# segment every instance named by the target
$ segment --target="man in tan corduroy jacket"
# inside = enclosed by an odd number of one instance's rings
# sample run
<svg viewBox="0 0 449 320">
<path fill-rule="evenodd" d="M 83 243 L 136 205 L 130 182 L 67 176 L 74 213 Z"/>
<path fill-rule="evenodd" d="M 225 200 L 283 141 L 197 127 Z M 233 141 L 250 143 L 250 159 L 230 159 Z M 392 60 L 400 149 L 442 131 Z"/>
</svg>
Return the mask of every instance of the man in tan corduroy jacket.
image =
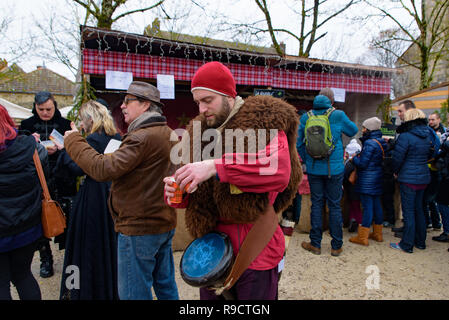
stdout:
<svg viewBox="0 0 449 320">
<path fill-rule="evenodd" d="M 152 299 L 151 286 L 159 300 L 179 299 L 175 278 L 173 255 L 171 246 L 176 224 L 176 214 L 174 209 L 165 204 L 163 178 L 174 173 L 174 167 L 170 160 L 170 151 L 174 143 L 170 141 L 171 129 L 167 126 L 166 119 L 162 114 L 159 89 L 145 82 L 133 81 L 130 86 L 121 108 L 126 122 L 129 126 L 120 146 L 114 153 L 104 155 L 95 152 L 72 124 L 72 130 L 65 133 L 65 148 L 70 157 L 90 176 L 99 181 L 112 181 L 108 203 L 118 236 L 118 281 L 119 299 L 124 300 L 135 300 Z"/>
</svg>

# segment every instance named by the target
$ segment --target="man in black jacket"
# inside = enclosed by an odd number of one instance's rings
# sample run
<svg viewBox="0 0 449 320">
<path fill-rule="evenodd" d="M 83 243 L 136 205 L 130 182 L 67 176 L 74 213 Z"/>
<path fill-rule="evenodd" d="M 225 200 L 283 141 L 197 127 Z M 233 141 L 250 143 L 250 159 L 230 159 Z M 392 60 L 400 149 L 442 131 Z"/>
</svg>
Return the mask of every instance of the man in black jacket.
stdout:
<svg viewBox="0 0 449 320">
<path fill-rule="evenodd" d="M 33 116 L 22 121 L 19 129 L 22 134 L 32 134 L 37 140 L 44 141 L 50 140 L 50 136 L 54 128 L 63 136 L 66 130 L 71 130 L 70 121 L 62 117 L 61 114 L 57 108 L 57 104 L 52 94 L 46 90 L 36 93 L 32 110 Z M 47 178 L 47 182 L 52 198 L 57 200 L 61 205 L 65 213 L 69 215 L 71 198 L 76 194 L 76 178 L 68 176 L 55 169 L 60 152 L 56 146 L 47 148 L 49 159 L 49 165 L 50 173 Z M 44 278 L 53 276 L 53 260 L 50 246 L 49 239 L 43 238 L 39 243 L 39 249 L 41 261 L 40 276 Z M 55 242 L 59 242 L 60 249 L 64 248 L 65 240 L 65 233 L 55 238 Z"/>
</svg>

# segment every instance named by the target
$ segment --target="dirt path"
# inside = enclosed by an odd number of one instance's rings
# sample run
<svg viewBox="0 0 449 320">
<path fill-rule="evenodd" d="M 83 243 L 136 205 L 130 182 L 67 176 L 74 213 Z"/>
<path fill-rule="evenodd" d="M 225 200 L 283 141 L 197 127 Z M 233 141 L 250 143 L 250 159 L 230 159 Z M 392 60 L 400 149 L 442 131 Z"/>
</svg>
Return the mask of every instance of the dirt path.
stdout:
<svg viewBox="0 0 449 320">
<path fill-rule="evenodd" d="M 311 299 L 315 300 L 350 299 L 449 299 L 449 254 L 448 249 L 449 243 L 439 243 L 431 240 L 432 236 L 437 235 L 441 232 L 433 231 L 427 233 L 427 250 L 416 250 L 413 254 L 409 254 L 388 248 L 389 241 L 397 241 L 389 229 L 384 230 L 384 243 L 378 243 L 371 241 L 369 247 L 363 247 L 349 242 L 348 238 L 353 235 L 344 230 L 344 251 L 340 257 L 331 257 L 330 252 L 330 237 L 327 232 L 323 235 L 322 252 L 320 256 L 314 255 L 300 248 L 301 241 L 308 240 L 308 234 L 296 232 L 292 236 L 287 254 L 285 267 L 279 285 L 279 299 L 284 300 L 294 300 Z M 50 300 L 59 300 L 60 281 L 61 277 L 64 251 L 60 251 L 52 244 L 55 263 L 55 275 L 47 279 L 39 278 L 39 253 L 35 253 L 32 268 L 33 273 L 40 284 L 43 299 Z M 199 299 L 198 289 L 191 287 L 183 282 L 179 274 L 179 263 L 183 252 L 175 252 L 176 279 L 181 299 Z M 14 300 L 18 298 L 14 288 L 12 292 Z M 379 275 L 379 282 L 375 281 L 376 271 Z M 367 289 L 367 283 L 373 288 Z"/>
</svg>

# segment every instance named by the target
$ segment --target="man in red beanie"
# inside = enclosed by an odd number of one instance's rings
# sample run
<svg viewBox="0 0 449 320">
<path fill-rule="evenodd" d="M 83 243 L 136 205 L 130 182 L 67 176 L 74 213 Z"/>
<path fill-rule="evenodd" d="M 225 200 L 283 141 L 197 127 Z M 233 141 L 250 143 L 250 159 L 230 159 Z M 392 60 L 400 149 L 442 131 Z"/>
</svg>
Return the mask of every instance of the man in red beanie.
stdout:
<svg viewBox="0 0 449 320">
<path fill-rule="evenodd" d="M 186 226 L 193 237 L 197 238 L 213 231 L 223 232 L 229 236 L 236 257 L 250 230 L 264 217 L 270 217 L 271 230 L 266 237 L 266 245 L 249 265 L 235 284 L 226 287 L 226 294 L 231 293 L 237 300 L 260 299 L 277 299 L 279 273 L 278 266 L 283 257 L 285 249 L 284 237 L 279 225 L 275 212 L 280 212 L 290 204 L 297 189 L 302 174 L 295 148 L 298 120 L 295 108 L 280 99 L 265 96 L 249 97 L 245 101 L 237 95 L 235 80 L 229 69 L 219 62 L 210 62 L 199 68 L 192 79 L 191 90 L 200 113 L 187 127 L 188 135 L 183 136 L 182 144 L 189 143 L 190 150 L 189 159 L 183 161 L 185 165 L 176 171 L 174 177 L 181 190 L 189 183 L 191 183 L 180 205 L 171 204 L 170 199 L 174 194 L 172 183 L 168 177 L 164 179 L 166 200 L 169 205 L 180 208 L 186 208 Z M 276 129 L 276 136 L 270 140 L 256 153 L 258 157 L 256 162 L 234 160 L 245 158 L 249 155 L 250 142 L 246 142 L 244 153 L 237 153 L 235 146 L 218 145 L 225 153 L 215 152 L 210 159 L 194 162 L 205 148 L 205 144 L 201 144 L 201 151 L 194 148 L 193 125 L 201 124 L 201 133 L 214 127 L 220 138 L 219 141 L 227 143 L 225 137 L 225 131 L 234 130 L 254 130 L 258 133 L 270 129 Z M 202 300 L 220 299 L 224 297 L 212 288 L 200 288 L 200 296 Z M 275 158 L 278 165 L 272 173 L 267 175 L 261 174 L 262 169 L 266 168 L 267 158 Z"/>
</svg>

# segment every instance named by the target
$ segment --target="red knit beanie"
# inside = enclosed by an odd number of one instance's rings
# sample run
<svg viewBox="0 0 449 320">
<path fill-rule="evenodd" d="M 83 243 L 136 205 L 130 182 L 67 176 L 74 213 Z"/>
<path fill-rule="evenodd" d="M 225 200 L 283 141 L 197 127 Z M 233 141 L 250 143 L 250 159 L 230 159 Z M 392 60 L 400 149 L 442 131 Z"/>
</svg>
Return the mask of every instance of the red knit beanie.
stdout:
<svg viewBox="0 0 449 320">
<path fill-rule="evenodd" d="M 236 89 L 236 84 L 232 74 L 230 70 L 220 62 L 213 61 L 205 64 L 198 69 L 195 74 L 191 82 L 191 90 L 192 92 L 197 89 L 202 89 L 211 91 L 217 93 L 235 98 L 237 94 Z"/>
</svg>

